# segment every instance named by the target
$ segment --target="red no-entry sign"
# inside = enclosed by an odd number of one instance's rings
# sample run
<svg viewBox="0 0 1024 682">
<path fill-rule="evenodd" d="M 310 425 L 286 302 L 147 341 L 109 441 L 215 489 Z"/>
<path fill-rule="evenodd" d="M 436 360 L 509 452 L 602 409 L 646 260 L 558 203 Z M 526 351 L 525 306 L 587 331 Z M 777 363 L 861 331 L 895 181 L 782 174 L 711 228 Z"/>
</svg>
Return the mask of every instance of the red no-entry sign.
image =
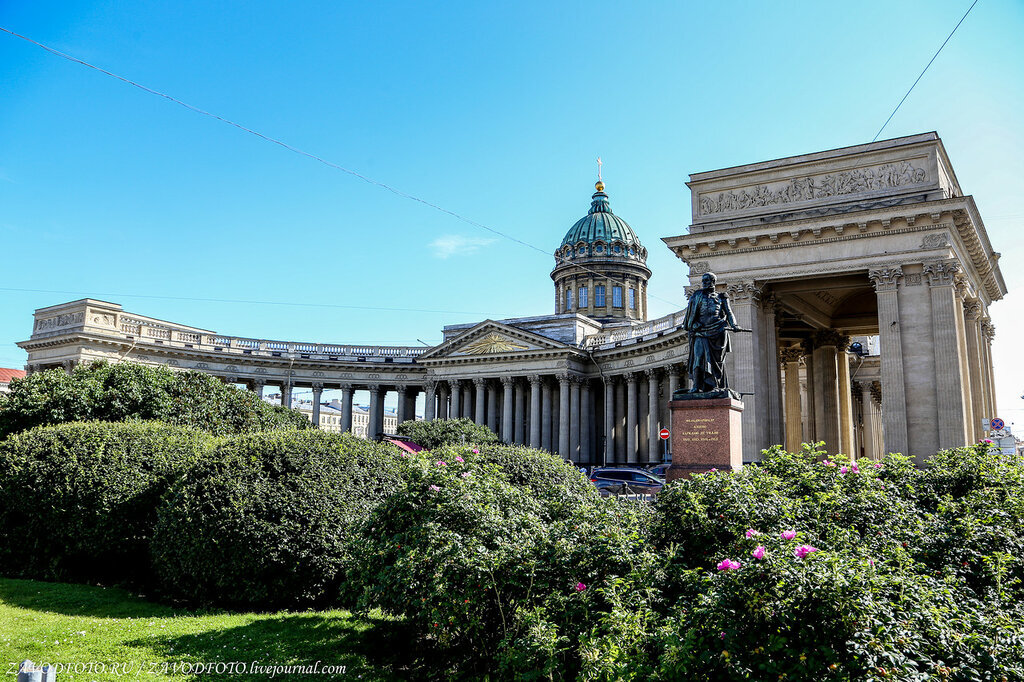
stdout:
<svg viewBox="0 0 1024 682">
<path fill-rule="evenodd" d="M 670 435 L 670 433 L 668 429 L 661 429 L 659 434 L 661 439 L 665 440 L 669 439 Z"/>
</svg>

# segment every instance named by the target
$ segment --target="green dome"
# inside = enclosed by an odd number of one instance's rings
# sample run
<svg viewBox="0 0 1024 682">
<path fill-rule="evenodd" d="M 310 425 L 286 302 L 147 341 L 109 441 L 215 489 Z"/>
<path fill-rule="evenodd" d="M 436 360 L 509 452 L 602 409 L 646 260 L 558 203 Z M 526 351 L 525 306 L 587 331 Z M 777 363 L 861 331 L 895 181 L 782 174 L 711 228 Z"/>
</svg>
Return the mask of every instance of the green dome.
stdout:
<svg viewBox="0 0 1024 682">
<path fill-rule="evenodd" d="M 613 213 L 609 204 L 608 197 L 603 190 L 603 183 L 600 183 L 597 192 L 593 194 L 591 207 L 587 215 L 575 223 L 566 234 L 559 248 L 567 246 L 575 246 L 581 242 L 589 245 L 599 242 L 609 245 L 613 243 L 620 242 L 627 247 L 641 247 L 640 242 L 631 227 L 622 219 Z"/>
</svg>

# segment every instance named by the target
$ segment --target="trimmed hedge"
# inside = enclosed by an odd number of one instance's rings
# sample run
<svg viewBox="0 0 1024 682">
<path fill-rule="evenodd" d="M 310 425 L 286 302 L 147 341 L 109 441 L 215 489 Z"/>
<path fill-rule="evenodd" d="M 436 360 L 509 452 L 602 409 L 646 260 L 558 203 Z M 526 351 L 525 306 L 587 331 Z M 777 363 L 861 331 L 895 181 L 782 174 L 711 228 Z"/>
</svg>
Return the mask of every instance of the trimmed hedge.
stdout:
<svg viewBox="0 0 1024 682">
<path fill-rule="evenodd" d="M 0 438 L 41 425 L 93 420 L 122 421 L 129 419 L 158 420 L 177 425 L 203 429 L 218 436 L 273 430 L 310 428 L 309 420 L 298 411 L 268 404 L 253 393 L 225 384 L 215 377 L 194 371 L 179 371 L 127 362 L 112 364 L 97 362 L 76 367 L 71 374 L 59 369 L 46 370 L 11 382 L 9 395 L 0 395 Z"/>
<path fill-rule="evenodd" d="M 476 424 L 473 420 L 466 418 L 456 419 L 439 419 L 427 421 L 407 421 L 400 424 L 397 429 L 398 434 L 413 440 L 425 449 L 430 450 L 447 445 L 473 445 L 496 444 L 501 442 L 497 434 L 486 426 Z"/>
<path fill-rule="evenodd" d="M 156 520 L 156 509 L 164 492 L 177 477 L 212 451 L 216 440 L 203 431 L 151 422 L 102 423 L 92 422 L 40 427 L 0 440 L 0 562 L 6 575 L 65 581 L 101 581 L 145 583 L 149 581 L 149 542 Z"/>
<path fill-rule="evenodd" d="M 365 519 L 380 501 L 403 486 L 405 465 L 396 448 L 344 435 L 335 435 L 313 430 L 256 434 L 238 437 L 222 443 L 205 463 L 191 470 L 169 494 L 159 511 L 159 519 L 152 547 L 154 565 L 165 593 L 194 604 L 265 610 L 317 606 L 334 602 L 350 549 L 349 528 Z"/>
</svg>

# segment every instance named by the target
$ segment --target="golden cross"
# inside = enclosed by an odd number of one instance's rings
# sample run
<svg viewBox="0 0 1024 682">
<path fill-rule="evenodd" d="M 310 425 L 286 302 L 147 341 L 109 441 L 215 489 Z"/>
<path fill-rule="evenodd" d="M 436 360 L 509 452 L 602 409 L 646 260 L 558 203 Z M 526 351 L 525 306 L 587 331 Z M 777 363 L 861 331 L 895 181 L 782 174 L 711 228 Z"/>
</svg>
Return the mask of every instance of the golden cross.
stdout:
<svg viewBox="0 0 1024 682">
<path fill-rule="evenodd" d="M 600 157 L 597 158 L 598 170 L 598 178 L 600 182 L 602 179 L 601 166 L 602 168 L 602 161 Z"/>
</svg>

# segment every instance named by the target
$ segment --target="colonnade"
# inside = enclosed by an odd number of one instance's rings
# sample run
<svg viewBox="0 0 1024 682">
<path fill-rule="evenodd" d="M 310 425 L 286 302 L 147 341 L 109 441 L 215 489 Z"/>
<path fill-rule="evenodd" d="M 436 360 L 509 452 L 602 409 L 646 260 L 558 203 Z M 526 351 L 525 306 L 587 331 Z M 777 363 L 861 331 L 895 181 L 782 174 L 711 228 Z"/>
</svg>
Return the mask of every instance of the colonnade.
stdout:
<svg viewBox="0 0 1024 682">
<path fill-rule="evenodd" d="M 571 372 L 518 376 L 451 378 L 436 381 L 426 385 L 426 419 L 469 418 L 494 430 L 503 441 L 548 450 L 578 464 L 604 463 L 639 464 L 659 463 L 665 458 L 658 433 L 671 422 L 667 404 L 673 392 L 679 388 L 682 374 L 678 365 L 593 378 Z"/>
</svg>

